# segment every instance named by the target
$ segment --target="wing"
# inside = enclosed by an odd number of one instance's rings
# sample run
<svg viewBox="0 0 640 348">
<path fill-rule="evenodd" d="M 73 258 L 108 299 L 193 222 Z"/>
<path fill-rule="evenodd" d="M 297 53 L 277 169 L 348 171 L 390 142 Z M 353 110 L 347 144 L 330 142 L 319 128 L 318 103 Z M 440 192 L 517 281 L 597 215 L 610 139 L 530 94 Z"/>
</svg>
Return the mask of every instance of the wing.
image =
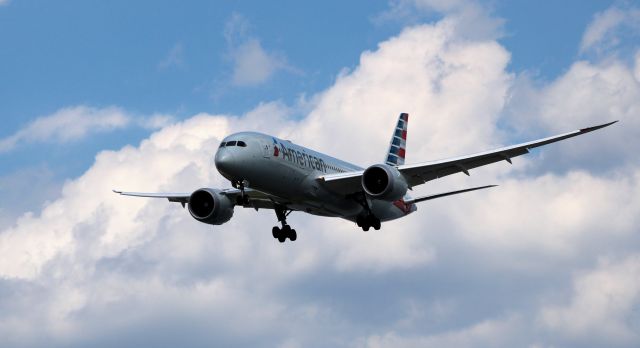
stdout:
<svg viewBox="0 0 640 348">
<path fill-rule="evenodd" d="M 469 175 L 468 170 L 497 162 L 504 161 L 511 163 L 511 158 L 529 153 L 530 149 L 542 146 L 587 133 L 608 126 L 618 121 L 616 121 L 604 124 L 537 140 L 497 149 L 490 151 L 444 160 L 399 166 L 398 169 L 406 178 L 410 186 L 414 186 L 422 184 L 428 181 L 449 175 L 461 172 Z"/>
<path fill-rule="evenodd" d="M 495 187 L 498 185 L 488 185 L 484 186 L 476 187 L 471 188 L 453 191 L 447 192 L 426 196 L 418 197 L 404 200 L 406 204 L 416 203 L 425 201 L 435 199 L 452 195 L 474 191 L 489 188 Z"/>
<path fill-rule="evenodd" d="M 286 205 L 290 202 L 279 197 L 267 194 L 263 192 L 249 188 L 244 189 L 246 198 L 248 199 L 242 200 L 242 192 L 238 189 L 226 189 L 219 192 L 228 197 L 238 205 L 246 208 L 263 209 L 274 209 L 275 204 Z M 126 196 L 153 198 L 163 198 L 167 199 L 171 202 L 178 202 L 185 206 L 189 201 L 191 193 L 153 193 L 129 192 L 113 190 L 113 192 Z"/>
<path fill-rule="evenodd" d="M 618 121 L 608 123 L 550 137 L 484 152 L 449 159 L 397 166 L 397 168 L 405 177 L 410 187 L 416 186 L 435 179 L 461 172 L 469 175 L 469 170 L 496 162 L 505 161 L 511 163 L 511 158 L 526 154 L 531 149 L 594 131 L 608 126 Z M 361 177 L 364 170 L 351 172 L 325 175 L 317 179 L 333 191 L 348 194 L 361 191 Z"/>
<path fill-rule="evenodd" d="M 153 198 L 165 198 L 172 202 L 179 202 L 183 204 L 188 203 L 191 193 L 152 193 L 132 192 L 128 192 L 116 190 L 111 190 L 115 193 L 126 196 L 142 197 Z"/>
</svg>

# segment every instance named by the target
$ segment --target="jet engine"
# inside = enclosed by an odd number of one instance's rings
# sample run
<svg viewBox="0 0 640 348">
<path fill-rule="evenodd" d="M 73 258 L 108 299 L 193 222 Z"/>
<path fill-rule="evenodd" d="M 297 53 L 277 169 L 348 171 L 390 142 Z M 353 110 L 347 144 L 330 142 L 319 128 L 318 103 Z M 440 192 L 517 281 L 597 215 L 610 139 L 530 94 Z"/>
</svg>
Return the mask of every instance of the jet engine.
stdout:
<svg viewBox="0 0 640 348">
<path fill-rule="evenodd" d="M 193 192 L 190 196 L 188 205 L 188 209 L 192 217 L 201 222 L 213 225 L 220 225 L 230 220 L 234 212 L 234 203 L 225 195 L 221 194 L 219 190 L 207 188 L 202 188 Z"/>
<path fill-rule="evenodd" d="M 402 174 L 394 167 L 384 164 L 377 164 L 371 166 L 365 170 L 362 176 L 362 186 L 367 195 L 373 198 L 390 201 L 400 199 L 407 193 L 408 185 Z"/>
</svg>

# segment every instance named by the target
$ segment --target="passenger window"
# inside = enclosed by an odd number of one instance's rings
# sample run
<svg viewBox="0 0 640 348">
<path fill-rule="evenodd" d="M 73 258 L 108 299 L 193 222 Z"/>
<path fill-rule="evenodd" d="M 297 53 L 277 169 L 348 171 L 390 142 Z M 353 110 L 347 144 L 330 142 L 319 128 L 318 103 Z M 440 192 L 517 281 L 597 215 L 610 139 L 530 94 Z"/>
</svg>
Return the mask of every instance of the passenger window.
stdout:
<svg viewBox="0 0 640 348">
<path fill-rule="evenodd" d="M 237 144 L 237 146 L 244 147 L 246 147 L 247 146 L 245 142 L 241 141 L 238 141 Z"/>
<path fill-rule="evenodd" d="M 230 141 L 229 142 L 228 141 L 226 145 L 227 147 L 232 146 L 236 146 L 236 141 Z"/>
</svg>

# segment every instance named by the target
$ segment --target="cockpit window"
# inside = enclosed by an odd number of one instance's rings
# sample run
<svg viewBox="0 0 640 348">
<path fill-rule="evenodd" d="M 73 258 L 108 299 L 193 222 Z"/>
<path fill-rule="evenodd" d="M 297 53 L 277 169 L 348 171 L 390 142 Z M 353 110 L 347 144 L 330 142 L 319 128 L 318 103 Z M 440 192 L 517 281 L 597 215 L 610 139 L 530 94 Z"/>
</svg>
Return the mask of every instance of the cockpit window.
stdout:
<svg viewBox="0 0 640 348">
<path fill-rule="evenodd" d="M 246 147 L 247 146 L 245 142 L 243 141 L 238 141 L 237 144 L 237 146 L 244 147 Z"/>
<path fill-rule="evenodd" d="M 222 148 L 226 146 L 226 142 L 222 142 L 219 147 Z"/>
<path fill-rule="evenodd" d="M 227 147 L 232 146 L 236 146 L 236 141 L 230 141 L 226 143 L 226 145 Z"/>
</svg>

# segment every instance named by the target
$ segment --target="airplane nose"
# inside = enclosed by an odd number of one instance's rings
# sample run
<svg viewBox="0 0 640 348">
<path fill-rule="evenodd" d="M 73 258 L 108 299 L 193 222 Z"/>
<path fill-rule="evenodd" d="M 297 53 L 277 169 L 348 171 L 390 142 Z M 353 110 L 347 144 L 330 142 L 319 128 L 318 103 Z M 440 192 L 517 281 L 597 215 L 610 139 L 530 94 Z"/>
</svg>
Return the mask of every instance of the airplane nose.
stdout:
<svg viewBox="0 0 640 348">
<path fill-rule="evenodd" d="M 219 150 L 216 154 L 214 161 L 216 168 L 222 173 L 230 175 L 232 174 L 231 172 L 233 169 L 234 160 L 233 155 L 230 151 L 224 150 Z"/>
</svg>

